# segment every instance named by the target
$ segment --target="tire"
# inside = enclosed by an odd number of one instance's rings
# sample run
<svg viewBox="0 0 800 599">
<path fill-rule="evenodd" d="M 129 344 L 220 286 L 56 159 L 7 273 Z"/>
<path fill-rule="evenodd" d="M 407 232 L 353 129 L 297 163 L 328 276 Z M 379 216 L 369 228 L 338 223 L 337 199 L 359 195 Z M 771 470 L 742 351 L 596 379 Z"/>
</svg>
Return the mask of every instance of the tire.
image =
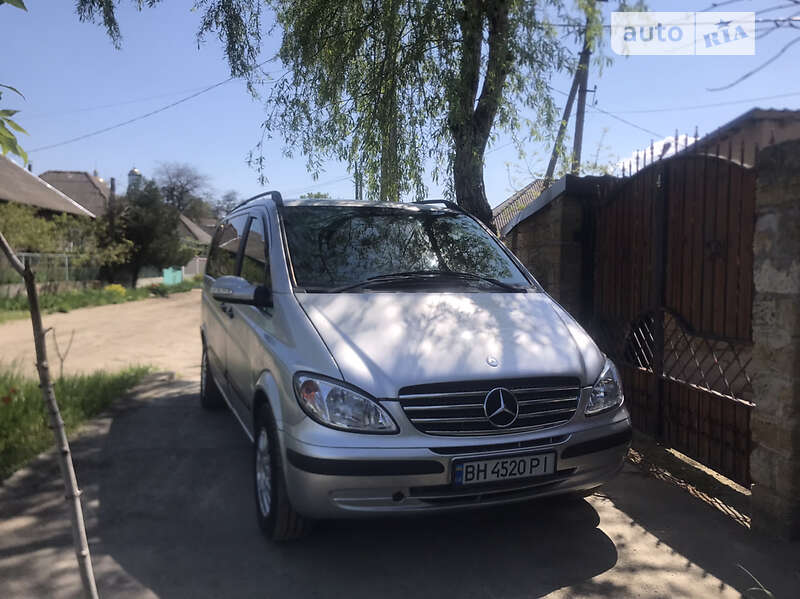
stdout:
<svg viewBox="0 0 800 599">
<path fill-rule="evenodd" d="M 224 407 L 225 403 L 222 395 L 214 379 L 213 373 L 210 368 L 206 346 L 203 343 L 201 370 L 200 405 L 207 410 L 218 410 Z"/>
<path fill-rule="evenodd" d="M 274 541 L 284 541 L 305 537 L 311 530 L 311 521 L 297 513 L 292 507 L 287 493 L 284 472 L 277 437 L 277 431 L 268 406 L 262 406 L 256 418 L 255 439 L 253 446 L 253 476 L 255 495 L 256 511 L 259 527 L 267 538 Z"/>
</svg>

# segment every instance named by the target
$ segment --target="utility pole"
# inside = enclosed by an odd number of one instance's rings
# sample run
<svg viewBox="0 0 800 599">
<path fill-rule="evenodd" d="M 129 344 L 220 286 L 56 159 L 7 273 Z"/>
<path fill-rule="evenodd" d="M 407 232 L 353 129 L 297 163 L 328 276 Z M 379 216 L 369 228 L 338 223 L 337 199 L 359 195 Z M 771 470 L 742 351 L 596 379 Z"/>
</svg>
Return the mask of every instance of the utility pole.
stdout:
<svg viewBox="0 0 800 599">
<path fill-rule="evenodd" d="M 580 175 L 581 157 L 585 115 L 588 80 L 589 59 L 591 55 L 591 51 L 588 40 L 588 19 L 587 22 L 587 30 L 584 34 L 584 43 L 576 73 L 576 78 L 579 84 L 578 99 L 573 150 L 573 156 L 571 172 L 575 175 Z"/>
<path fill-rule="evenodd" d="M 558 152 L 563 142 L 567 126 L 571 113 L 576 93 L 579 83 L 579 71 L 576 71 L 564 110 L 548 167 L 544 179 L 544 188 L 549 187 L 553 177 L 558 158 Z"/>
</svg>

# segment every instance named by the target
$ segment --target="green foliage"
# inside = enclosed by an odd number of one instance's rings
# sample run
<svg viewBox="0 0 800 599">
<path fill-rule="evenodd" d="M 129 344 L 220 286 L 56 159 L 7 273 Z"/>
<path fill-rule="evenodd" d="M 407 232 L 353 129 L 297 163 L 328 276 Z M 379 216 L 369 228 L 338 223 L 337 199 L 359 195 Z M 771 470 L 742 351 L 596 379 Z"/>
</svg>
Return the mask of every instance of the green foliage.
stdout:
<svg viewBox="0 0 800 599">
<path fill-rule="evenodd" d="M 197 36 L 198 44 L 203 42 L 209 34 L 214 35 L 223 42 L 231 73 L 235 76 L 253 76 L 261 41 L 261 20 L 262 0 L 195 0 L 192 10 L 202 10 L 202 21 Z M 122 37 L 115 10 L 119 0 L 77 0 L 76 7 L 80 20 L 94 22 L 101 21 L 115 46 L 120 47 Z M 131 3 L 139 9 L 156 6 L 162 0 L 131 0 Z"/>
<path fill-rule="evenodd" d="M 200 277 L 186 279 L 178 284 L 169 286 L 158 284 L 140 288 L 126 288 L 117 284 L 108 285 L 99 289 L 90 288 L 52 293 L 45 287 L 40 291 L 39 300 L 41 310 L 45 313 L 68 312 L 75 309 L 87 307 L 122 303 L 146 299 L 153 296 L 165 297 L 171 294 L 185 292 L 201 286 L 202 282 Z M 5 315 L 6 320 L 14 312 L 26 312 L 28 308 L 27 296 L 23 292 L 15 296 L 9 297 L 0 297 L 0 314 Z M 0 323 L 4 318 L 0 317 Z"/>
<path fill-rule="evenodd" d="M 37 380 L 23 376 L 12 369 L 0 368 L 0 480 L 4 479 L 39 453 L 53 445 L 53 437 Z M 100 412 L 141 380 L 150 368 L 138 366 L 115 373 L 96 372 L 88 375 L 68 376 L 55 380 L 55 392 L 62 416 L 68 432 L 74 431 L 82 422 Z"/>
<path fill-rule="evenodd" d="M 65 214 L 61 214 L 53 217 L 52 221 L 57 228 L 60 241 L 63 249 L 76 254 L 75 264 L 78 266 L 91 264 L 100 267 L 122 264 L 129 258 L 133 246 L 132 242 L 124 237 L 121 232 L 113 230 L 114 224 L 109 222 L 109 214 L 93 219 Z"/>
<path fill-rule="evenodd" d="M 132 246 L 131 242 L 123 238 L 117 239 L 109 238 L 107 234 L 107 223 L 101 218 L 94 220 L 90 218 L 65 214 L 55 215 L 47 218 L 39 216 L 35 207 L 14 203 L 0 203 L 0 227 L 14 251 L 23 252 L 54 253 L 69 253 L 72 257 L 71 264 L 77 267 L 89 265 L 99 267 L 123 263 L 127 259 Z"/>
<path fill-rule="evenodd" d="M 265 103 L 267 110 L 263 138 L 248 159 L 263 174 L 266 160 L 262 152 L 266 138 L 279 133 L 286 142 L 285 153 L 302 152 L 312 173 L 319 173 L 326 160 L 347 161 L 350 169 L 364 174 L 367 194 L 385 200 L 396 200 L 404 195 L 425 196 L 423 179 L 426 163 L 434 163 L 433 180 L 446 182 L 460 204 L 487 222 L 491 216 L 483 185 L 484 152 L 500 130 L 511 131 L 521 151 L 528 140 L 552 141 L 558 117 L 549 82 L 554 72 L 574 70 L 585 36 L 590 48 L 596 48 L 602 33 L 601 12 L 595 0 L 496 0 L 376 0 L 367 4 L 360 0 L 198 0 L 194 8 L 204 10 L 198 38 L 214 33 L 223 42 L 232 74 L 245 77 L 251 87 L 265 79 L 256 62 L 261 42 L 260 17 L 266 6 L 273 10 L 283 35 L 278 55 L 288 71 L 270 84 Z M 77 0 L 80 19 L 101 19 L 115 44 L 121 35 L 115 14 L 116 0 Z M 160 0 L 131 0 L 140 8 L 157 4 Z M 619 1 L 623 9 L 642 3 Z"/>
<path fill-rule="evenodd" d="M 273 85 L 266 105 L 271 107 L 265 125 L 267 133 L 278 132 L 287 140 L 289 152 L 298 147 L 308 159 L 308 168 L 317 173 L 326 160 L 339 159 L 364 172 L 369 195 L 395 200 L 402 194 L 425 195 L 423 180 L 425 162 L 435 163 L 434 180 L 449 182 L 450 191 L 464 207 L 484 218 L 489 211 L 481 181 L 485 148 L 499 129 L 515 132 L 521 144 L 530 138 L 549 138 L 558 117 L 548 82 L 554 72 L 574 68 L 582 30 L 589 24 L 591 44 L 600 32 L 600 15 L 593 2 L 579 2 L 577 10 L 562 0 L 482 2 L 478 0 L 386 0 L 365 4 L 359 0 L 274 0 L 273 5 L 283 31 L 280 58 L 290 71 Z M 264 166 L 258 147 L 250 159 L 255 165 Z M 526 111 L 536 114 L 536 120 L 525 120 Z M 567 24 L 556 29 L 551 23 Z"/>
<path fill-rule="evenodd" d="M 140 189 L 133 190 L 126 198 L 126 208 L 122 216 L 126 238 L 132 242 L 133 246 L 128 263 L 134 272 L 134 284 L 142 267 L 147 266 L 162 268 L 186 264 L 193 256 L 193 251 L 182 244 L 176 232 L 179 221 L 179 214 L 176 208 L 166 203 L 158 186 L 152 181 L 146 181 Z"/>
<path fill-rule="evenodd" d="M 14 250 L 20 252 L 57 252 L 63 250 L 63 241 L 60 230 L 55 221 L 39 217 L 35 207 L 10 202 L 8 203 L 0 203 L 0 229 Z"/>
<path fill-rule="evenodd" d="M 330 199 L 331 195 L 326 192 L 310 192 L 300 195 L 300 199 Z"/>
<path fill-rule="evenodd" d="M 86 288 L 86 289 L 52 293 L 41 292 L 39 299 L 40 307 L 44 313 L 63 312 L 85 307 L 122 303 L 146 298 L 150 296 L 148 289 L 128 289 L 122 295 L 114 290 Z M 14 297 L 0 298 L 0 310 L 7 311 L 28 311 L 27 297 L 23 294 Z"/>
<path fill-rule="evenodd" d="M 27 11 L 27 9 L 23 1 L 24 0 L 0 0 L 0 5 L 1 5 L 5 3 L 23 10 Z"/>
</svg>

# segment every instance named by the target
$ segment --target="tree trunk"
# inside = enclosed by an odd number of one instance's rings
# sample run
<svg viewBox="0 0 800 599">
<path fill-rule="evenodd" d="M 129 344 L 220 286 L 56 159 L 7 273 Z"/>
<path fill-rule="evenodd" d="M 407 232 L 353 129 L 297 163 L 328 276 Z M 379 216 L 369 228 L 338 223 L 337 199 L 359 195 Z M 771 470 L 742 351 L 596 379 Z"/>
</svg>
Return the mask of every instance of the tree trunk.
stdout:
<svg viewBox="0 0 800 599">
<path fill-rule="evenodd" d="M 392 201 L 399 201 L 399 164 L 397 140 L 397 129 L 398 117 L 396 80 L 397 55 L 398 51 L 396 35 L 397 7 L 395 2 L 391 2 L 385 15 L 384 30 L 384 50 L 383 65 L 384 79 L 387 83 L 388 88 L 381 99 L 381 140 L 380 183 L 379 200 L 383 202 Z"/>
<path fill-rule="evenodd" d="M 492 212 L 486 196 L 483 175 L 483 152 L 478 152 L 471 143 L 461 142 L 456 149 L 453 165 L 454 186 L 457 202 L 462 208 L 479 219 L 494 230 L 492 220 Z"/>
<path fill-rule="evenodd" d="M 509 18 L 510 0 L 497 0 L 487 3 L 480 0 L 463 0 L 463 9 L 461 14 L 462 52 L 457 80 L 449 97 L 449 127 L 455 143 L 453 163 L 454 187 L 458 204 L 493 229 L 492 212 L 486 197 L 483 178 L 484 156 L 490 133 L 501 101 L 503 89 L 512 60 L 509 46 L 512 33 Z M 480 80 L 484 22 L 488 23 L 486 70 L 479 96 L 478 89 Z"/>
<path fill-rule="evenodd" d="M 31 315 L 38 372 L 43 399 L 49 415 L 50 424 L 54 434 L 65 490 L 65 499 L 69 503 L 74 545 L 85 595 L 89 599 L 99 598 L 94 577 L 81 503 L 79 489 L 64 425 L 56 399 L 47 359 L 45 333 L 42 322 L 34 274 L 28 266 L 23 266 L 8 244 L 4 236 L 0 232 L 0 247 L 13 267 L 24 279 Z"/>
<path fill-rule="evenodd" d="M 132 266 L 131 277 L 131 285 L 133 289 L 137 289 L 136 288 L 138 281 L 140 270 L 140 266 L 135 264 Z"/>
</svg>

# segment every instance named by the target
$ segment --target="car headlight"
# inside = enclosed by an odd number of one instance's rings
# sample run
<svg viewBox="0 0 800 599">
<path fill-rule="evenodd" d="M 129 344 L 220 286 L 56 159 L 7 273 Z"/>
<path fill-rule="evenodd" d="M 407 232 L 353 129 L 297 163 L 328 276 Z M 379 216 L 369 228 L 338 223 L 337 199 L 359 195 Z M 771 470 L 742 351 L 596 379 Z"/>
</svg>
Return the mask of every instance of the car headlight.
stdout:
<svg viewBox="0 0 800 599">
<path fill-rule="evenodd" d="M 622 385 L 620 377 L 616 367 L 611 360 L 607 359 L 605 365 L 597 381 L 592 388 L 589 400 L 584 413 L 589 416 L 604 412 L 622 404 L 624 397 Z"/>
<path fill-rule="evenodd" d="M 322 377 L 299 373 L 294 376 L 294 387 L 297 399 L 302 409 L 314 420 L 323 425 L 345 431 L 369 433 L 396 433 L 398 428 L 389 414 L 374 400 L 355 390 Z"/>
</svg>

